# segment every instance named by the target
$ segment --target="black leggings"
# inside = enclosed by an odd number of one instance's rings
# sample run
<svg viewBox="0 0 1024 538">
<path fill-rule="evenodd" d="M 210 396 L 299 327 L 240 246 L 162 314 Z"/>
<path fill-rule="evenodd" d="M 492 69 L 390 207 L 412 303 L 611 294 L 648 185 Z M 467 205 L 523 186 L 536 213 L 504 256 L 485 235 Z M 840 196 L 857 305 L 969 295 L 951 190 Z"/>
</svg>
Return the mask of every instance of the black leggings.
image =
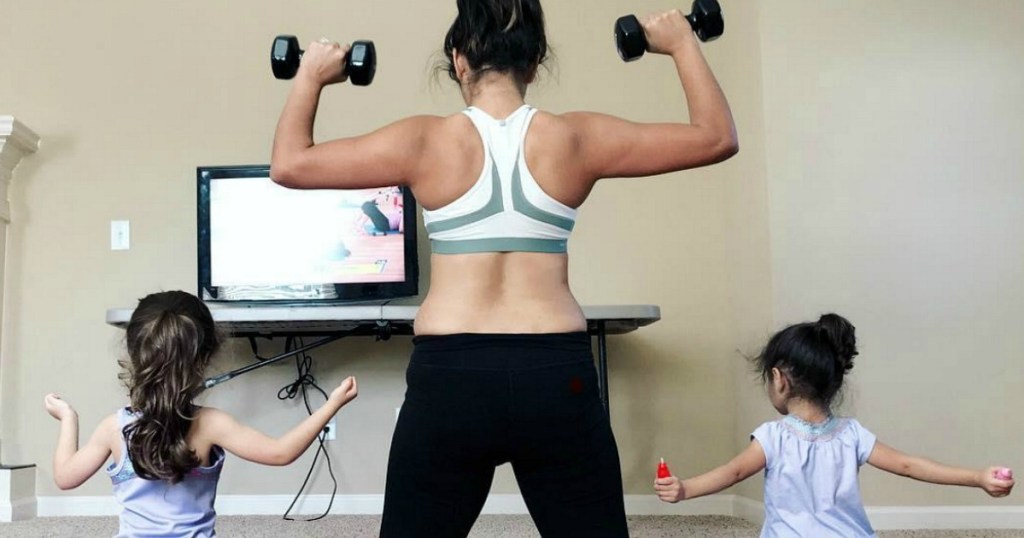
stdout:
<svg viewBox="0 0 1024 538">
<path fill-rule="evenodd" d="M 381 538 L 462 538 L 468 535 L 487 498 L 496 466 L 510 461 L 528 509 L 542 537 L 628 537 L 618 453 L 607 416 L 600 402 L 588 335 L 584 332 L 561 334 L 502 335 L 467 334 L 415 337 L 415 347 L 407 372 L 407 391 L 393 438 L 388 467 Z"/>
</svg>

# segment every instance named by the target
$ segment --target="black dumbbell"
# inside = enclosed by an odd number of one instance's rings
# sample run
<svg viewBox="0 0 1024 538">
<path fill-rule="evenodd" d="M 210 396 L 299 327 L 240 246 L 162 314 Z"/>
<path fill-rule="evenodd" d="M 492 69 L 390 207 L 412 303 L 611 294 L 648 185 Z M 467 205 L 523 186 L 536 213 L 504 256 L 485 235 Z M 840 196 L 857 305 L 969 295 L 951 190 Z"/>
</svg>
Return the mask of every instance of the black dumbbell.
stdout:
<svg viewBox="0 0 1024 538">
<path fill-rule="evenodd" d="M 352 48 L 346 56 L 344 62 L 345 73 L 353 84 L 361 86 L 366 86 L 372 83 L 376 69 L 376 55 L 374 43 L 370 41 L 360 40 L 352 43 Z M 271 66 L 275 77 L 279 79 L 292 79 L 297 72 L 304 51 L 299 48 L 298 38 L 291 35 L 282 35 L 275 38 L 271 52 Z"/>
<path fill-rule="evenodd" d="M 721 12 L 721 8 L 717 0 L 695 0 L 692 9 L 692 14 L 685 16 L 692 29 L 700 40 L 706 42 L 714 40 L 724 33 L 724 22 Z M 625 62 L 633 61 L 641 57 L 646 52 L 648 45 L 643 28 L 636 16 L 628 15 L 617 19 L 615 26 L 615 35 L 617 48 L 620 56 Z"/>
</svg>

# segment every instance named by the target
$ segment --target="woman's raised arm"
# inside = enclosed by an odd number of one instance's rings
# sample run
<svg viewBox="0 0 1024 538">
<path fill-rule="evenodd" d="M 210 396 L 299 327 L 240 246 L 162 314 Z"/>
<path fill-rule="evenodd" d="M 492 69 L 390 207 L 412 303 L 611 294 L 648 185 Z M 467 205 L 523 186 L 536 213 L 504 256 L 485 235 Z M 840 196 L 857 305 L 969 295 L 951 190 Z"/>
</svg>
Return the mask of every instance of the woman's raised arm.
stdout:
<svg viewBox="0 0 1024 538">
<path fill-rule="evenodd" d="M 637 123 L 606 115 L 581 112 L 564 115 L 576 132 L 582 161 L 587 165 L 587 174 L 594 178 L 648 176 L 713 164 L 729 158 L 738 151 L 738 141 L 732 115 L 726 98 L 703 56 L 697 41 L 683 15 L 677 9 L 658 15 L 645 17 L 642 22 L 651 52 L 668 55 L 673 59 L 685 94 L 689 111 L 689 123 Z"/>
</svg>

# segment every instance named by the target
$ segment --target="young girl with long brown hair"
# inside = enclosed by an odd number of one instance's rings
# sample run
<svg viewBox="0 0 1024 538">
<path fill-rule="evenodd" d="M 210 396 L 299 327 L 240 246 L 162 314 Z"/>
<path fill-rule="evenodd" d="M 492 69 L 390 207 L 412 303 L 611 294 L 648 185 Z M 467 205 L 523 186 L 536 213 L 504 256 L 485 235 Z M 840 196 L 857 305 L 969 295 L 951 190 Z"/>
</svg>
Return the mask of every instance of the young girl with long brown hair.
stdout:
<svg viewBox="0 0 1024 538">
<path fill-rule="evenodd" d="M 83 448 L 78 446 L 78 415 L 69 403 L 52 393 L 44 397 L 47 412 L 61 423 L 53 464 L 54 481 L 63 490 L 75 488 L 94 475 L 109 458 L 113 461 L 105 468 L 112 481 L 115 497 L 122 507 L 119 536 L 214 536 L 216 487 L 227 451 L 246 460 L 267 465 L 289 465 L 305 451 L 339 409 L 358 395 L 354 377 L 344 379 L 319 409 L 281 437 L 271 437 L 242 424 L 226 412 L 193 403 L 203 390 L 204 372 L 220 346 L 220 337 L 207 306 L 195 296 L 179 290 L 151 294 L 140 300 L 128 323 L 126 334 L 128 359 L 120 362 L 124 370 L 120 377 L 129 391 L 130 405 L 103 419 Z"/>
</svg>

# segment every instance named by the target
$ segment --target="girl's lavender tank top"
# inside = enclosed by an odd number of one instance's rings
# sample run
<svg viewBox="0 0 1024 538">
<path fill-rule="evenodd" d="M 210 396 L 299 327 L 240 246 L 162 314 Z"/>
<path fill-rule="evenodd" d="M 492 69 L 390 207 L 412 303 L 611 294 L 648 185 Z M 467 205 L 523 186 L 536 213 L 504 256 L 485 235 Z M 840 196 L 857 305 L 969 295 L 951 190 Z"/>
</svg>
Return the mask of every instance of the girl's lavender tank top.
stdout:
<svg viewBox="0 0 1024 538">
<path fill-rule="evenodd" d="M 211 464 L 206 467 L 198 467 L 189 472 L 181 482 L 174 484 L 161 480 L 145 480 L 136 474 L 129 456 L 123 432 L 121 433 L 121 459 L 110 464 L 106 470 L 112 481 L 114 497 L 122 507 L 118 537 L 213 537 L 216 514 L 214 508 L 217 486 L 224 460 L 224 449 L 214 446 L 210 454 Z M 119 430 L 123 431 L 124 427 L 136 419 L 136 415 L 126 408 L 118 410 Z"/>
</svg>

